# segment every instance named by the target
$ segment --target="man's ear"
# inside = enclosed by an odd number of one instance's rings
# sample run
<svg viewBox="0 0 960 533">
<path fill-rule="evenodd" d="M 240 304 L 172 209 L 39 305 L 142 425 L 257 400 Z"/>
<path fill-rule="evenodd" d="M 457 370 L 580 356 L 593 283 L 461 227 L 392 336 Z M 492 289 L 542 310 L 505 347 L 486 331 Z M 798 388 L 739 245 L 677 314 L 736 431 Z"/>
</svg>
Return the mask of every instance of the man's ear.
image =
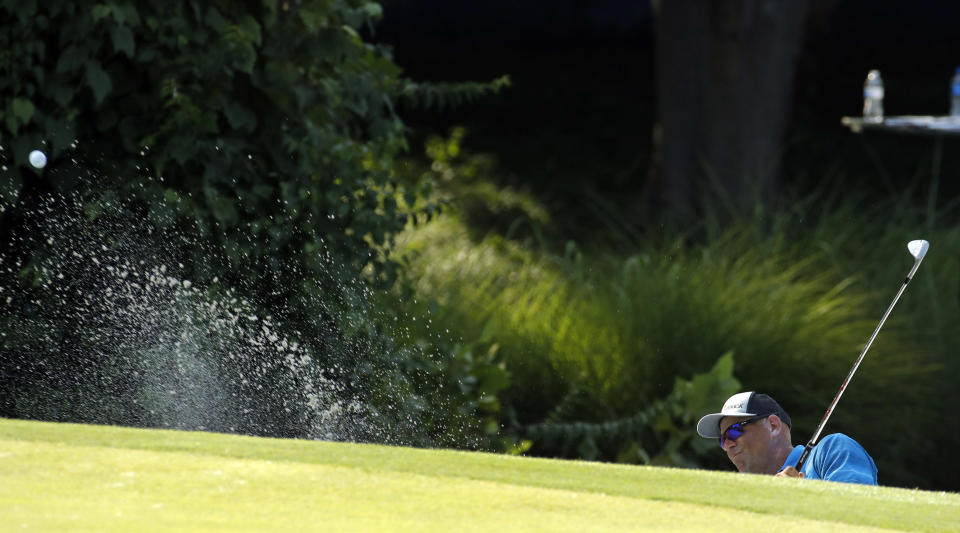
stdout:
<svg viewBox="0 0 960 533">
<path fill-rule="evenodd" d="M 771 429 L 771 433 L 775 434 L 780 433 L 783 428 L 784 424 L 782 420 L 775 414 L 772 414 L 767 417 L 767 421 Z"/>
</svg>

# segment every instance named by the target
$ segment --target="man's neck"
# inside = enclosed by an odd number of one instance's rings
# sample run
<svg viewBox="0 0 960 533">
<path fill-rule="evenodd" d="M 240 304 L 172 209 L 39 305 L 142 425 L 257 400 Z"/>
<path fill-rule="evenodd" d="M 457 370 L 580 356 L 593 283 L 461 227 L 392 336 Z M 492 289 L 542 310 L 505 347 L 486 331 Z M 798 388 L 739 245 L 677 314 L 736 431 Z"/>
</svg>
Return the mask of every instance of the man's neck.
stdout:
<svg viewBox="0 0 960 533">
<path fill-rule="evenodd" d="M 793 450 L 794 446 L 788 442 L 776 448 L 775 452 L 773 455 L 773 462 L 776 463 L 769 466 L 772 470 L 771 474 L 776 474 L 782 467 Z"/>
</svg>

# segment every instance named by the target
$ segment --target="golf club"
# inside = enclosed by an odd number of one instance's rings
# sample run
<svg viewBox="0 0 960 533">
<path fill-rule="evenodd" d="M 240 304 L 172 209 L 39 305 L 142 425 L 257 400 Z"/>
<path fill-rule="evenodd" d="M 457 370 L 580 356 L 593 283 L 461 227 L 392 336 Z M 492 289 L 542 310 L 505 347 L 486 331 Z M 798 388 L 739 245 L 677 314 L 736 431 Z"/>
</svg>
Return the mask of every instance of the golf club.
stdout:
<svg viewBox="0 0 960 533">
<path fill-rule="evenodd" d="M 916 259 L 905 280 L 864 347 L 852 368 L 833 399 L 818 427 L 810 440 L 806 445 L 794 468 L 799 472 L 802 468 L 812 449 L 816 444 L 827 422 L 850 381 L 881 328 L 917 270 L 929 247 L 929 242 L 925 240 L 912 240 L 907 245 L 908 251 Z"/>
</svg>

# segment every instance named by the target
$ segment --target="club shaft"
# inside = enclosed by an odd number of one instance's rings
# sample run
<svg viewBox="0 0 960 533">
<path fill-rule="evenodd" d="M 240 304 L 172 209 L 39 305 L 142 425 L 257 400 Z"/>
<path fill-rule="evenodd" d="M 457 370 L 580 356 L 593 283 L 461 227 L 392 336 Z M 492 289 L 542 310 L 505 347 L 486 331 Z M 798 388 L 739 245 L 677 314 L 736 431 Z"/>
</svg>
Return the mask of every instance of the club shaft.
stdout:
<svg viewBox="0 0 960 533">
<path fill-rule="evenodd" d="M 824 416 L 812 437 L 805 447 L 803 452 L 795 466 L 796 471 L 800 471 L 809 455 L 812 449 L 816 444 L 826 424 L 852 378 L 889 315 L 905 290 L 920 261 L 917 261 L 884 314 L 876 328 L 873 332 L 847 376 L 833 399 Z"/>
</svg>

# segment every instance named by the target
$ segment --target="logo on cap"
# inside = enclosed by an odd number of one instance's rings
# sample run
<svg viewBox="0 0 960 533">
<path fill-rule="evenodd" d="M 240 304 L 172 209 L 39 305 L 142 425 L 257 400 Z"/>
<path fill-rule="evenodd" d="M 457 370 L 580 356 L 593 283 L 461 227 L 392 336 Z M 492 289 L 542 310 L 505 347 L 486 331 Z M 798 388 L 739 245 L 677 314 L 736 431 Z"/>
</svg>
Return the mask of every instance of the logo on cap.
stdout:
<svg viewBox="0 0 960 533">
<path fill-rule="evenodd" d="M 751 399 L 754 395 L 754 392 L 745 392 L 736 394 L 727 399 L 722 409 L 723 412 L 742 412 L 747 410 Z"/>
</svg>

